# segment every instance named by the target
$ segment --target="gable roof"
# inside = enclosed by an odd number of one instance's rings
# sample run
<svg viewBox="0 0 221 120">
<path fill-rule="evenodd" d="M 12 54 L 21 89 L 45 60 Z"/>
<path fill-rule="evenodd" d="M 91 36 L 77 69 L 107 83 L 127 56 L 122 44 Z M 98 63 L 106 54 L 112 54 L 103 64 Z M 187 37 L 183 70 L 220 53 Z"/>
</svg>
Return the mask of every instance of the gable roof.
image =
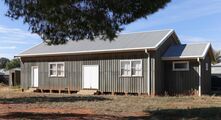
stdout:
<svg viewBox="0 0 221 120">
<path fill-rule="evenodd" d="M 119 51 L 140 50 L 147 49 L 151 49 L 156 50 L 172 33 L 176 33 L 171 29 L 169 30 L 157 30 L 153 31 L 136 33 L 120 34 L 117 38 L 112 41 L 105 41 L 98 38 L 97 38 L 93 41 L 87 39 L 83 40 L 75 41 L 69 41 L 65 44 L 61 45 L 54 45 L 48 46 L 47 44 L 43 43 L 40 44 L 26 51 L 25 51 L 18 55 L 18 57 L 27 56 L 37 56 L 52 55 L 56 55 L 80 53 L 91 53 L 104 52 Z"/>
<path fill-rule="evenodd" d="M 170 46 L 168 50 L 166 51 L 162 57 L 163 60 L 171 60 L 182 59 L 186 59 L 199 58 L 204 59 L 209 50 L 212 50 L 211 45 L 210 43 L 203 43 L 199 44 L 183 44 Z M 214 57 L 213 54 L 212 57 Z"/>
</svg>

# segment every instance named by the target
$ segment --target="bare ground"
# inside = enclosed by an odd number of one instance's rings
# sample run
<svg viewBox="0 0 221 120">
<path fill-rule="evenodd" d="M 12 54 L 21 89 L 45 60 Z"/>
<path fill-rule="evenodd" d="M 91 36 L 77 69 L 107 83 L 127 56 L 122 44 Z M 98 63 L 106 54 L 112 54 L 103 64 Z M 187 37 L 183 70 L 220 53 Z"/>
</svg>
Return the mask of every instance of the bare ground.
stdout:
<svg viewBox="0 0 221 120">
<path fill-rule="evenodd" d="M 109 119 L 150 119 L 155 120 L 162 119 L 171 120 L 184 119 L 195 120 L 202 119 L 221 120 L 221 96 L 208 96 L 196 97 L 192 96 L 162 97 L 135 96 L 113 96 L 109 95 L 89 96 L 81 96 L 73 94 L 70 95 L 66 94 L 62 94 L 32 93 L 22 92 L 16 89 L 11 89 L 7 87 L 0 87 L 0 119 L 69 119 L 75 119 L 73 120 L 83 119 L 87 120 L 94 119 L 98 120 Z"/>
</svg>

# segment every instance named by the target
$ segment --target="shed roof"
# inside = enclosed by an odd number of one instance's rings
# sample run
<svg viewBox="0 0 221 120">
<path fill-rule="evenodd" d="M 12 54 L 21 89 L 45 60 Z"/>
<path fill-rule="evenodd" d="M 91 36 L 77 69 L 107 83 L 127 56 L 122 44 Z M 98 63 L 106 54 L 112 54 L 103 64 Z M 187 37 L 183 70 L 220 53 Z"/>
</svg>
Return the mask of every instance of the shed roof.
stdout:
<svg viewBox="0 0 221 120">
<path fill-rule="evenodd" d="M 170 30 L 158 30 L 146 32 L 132 33 L 124 34 L 120 34 L 117 38 L 112 41 L 105 41 L 98 38 L 97 38 L 93 41 L 89 40 L 69 41 L 65 44 L 61 45 L 53 45 L 49 46 L 44 43 L 42 43 L 30 49 L 25 51 L 18 55 L 19 57 L 26 56 L 35 56 L 54 55 L 63 54 L 84 53 L 100 52 L 117 51 L 135 50 L 150 49 L 157 49 L 173 32 L 174 34 L 174 30 L 168 29 Z"/>
<path fill-rule="evenodd" d="M 212 67 L 221 67 L 221 63 L 217 63 L 217 64 L 212 65 Z"/>
<path fill-rule="evenodd" d="M 185 58 L 183 59 L 192 58 L 204 58 L 206 55 L 208 51 L 211 47 L 210 43 L 203 43 L 199 44 L 183 44 L 170 46 L 169 48 L 162 57 L 163 60 L 173 60 L 180 59 Z"/>
<path fill-rule="evenodd" d="M 211 73 L 214 75 L 221 75 L 221 63 L 216 64 L 212 65 L 211 69 Z"/>
<path fill-rule="evenodd" d="M 0 69 L 0 75 L 9 75 L 9 71 L 3 70 L 5 69 Z"/>
</svg>

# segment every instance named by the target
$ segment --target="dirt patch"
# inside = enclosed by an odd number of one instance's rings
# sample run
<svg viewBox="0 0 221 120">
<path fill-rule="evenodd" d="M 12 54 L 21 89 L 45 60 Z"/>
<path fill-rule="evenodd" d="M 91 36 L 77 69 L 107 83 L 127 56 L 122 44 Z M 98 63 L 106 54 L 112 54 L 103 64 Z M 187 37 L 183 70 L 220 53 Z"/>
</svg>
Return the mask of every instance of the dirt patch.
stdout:
<svg viewBox="0 0 221 120">
<path fill-rule="evenodd" d="M 166 119 L 170 120 L 177 119 L 221 119 L 221 96 L 204 96 L 200 97 L 188 96 L 166 97 L 159 97 L 137 96 L 113 96 L 109 95 L 105 96 L 83 96 L 72 94 L 71 95 L 65 94 L 56 94 L 34 93 L 22 93 L 21 91 L 9 90 L 11 92 L 5 91 L 0 91 L 0 119 L 102 119 L 143 119 Z"/>
</svg>

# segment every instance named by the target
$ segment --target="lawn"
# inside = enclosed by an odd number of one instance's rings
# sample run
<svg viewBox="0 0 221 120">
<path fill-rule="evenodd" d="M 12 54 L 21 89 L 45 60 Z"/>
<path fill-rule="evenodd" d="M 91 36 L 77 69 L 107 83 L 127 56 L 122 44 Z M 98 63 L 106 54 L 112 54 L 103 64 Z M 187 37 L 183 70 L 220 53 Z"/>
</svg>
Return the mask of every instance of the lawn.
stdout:
<svg viewBox="0 0 221 120">
<path fill-rule="evenodd" d="M 9 89 L 0 90 L 0 119 L 87 119 L 101 119 L 99 120 L 108 119 L 151 119 L 155 120 L 162 119 L 167 120 L 188 119 L 193 120 L 202 119 L 206 119 L 217 120 L 221 119 L 221 96 L 208 96 L 196 97 L 192 96 L 162 97 L 135 96 L 113 96 L 109 95 L 89 96 L 81 96 L 74 94 L 64 94 L 32 93 L 17 91 Z"/>
</svg>

